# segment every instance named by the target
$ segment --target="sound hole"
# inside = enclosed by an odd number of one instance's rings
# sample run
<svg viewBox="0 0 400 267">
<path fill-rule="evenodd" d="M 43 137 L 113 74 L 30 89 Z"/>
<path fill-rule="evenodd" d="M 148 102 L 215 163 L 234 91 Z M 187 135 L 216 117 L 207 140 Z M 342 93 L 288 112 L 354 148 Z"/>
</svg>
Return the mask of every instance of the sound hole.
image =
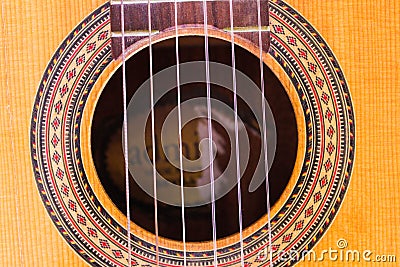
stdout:
<svg viewBox="0 0 400 267">
<path fill-rule="evenodd" d="M 97 104 L 92 124 L 91 143 L 95 166 L 101 182 L 111 200 L 122 212 L 126 213 L 125 187 L 122 145 L 122 72 L 119 68 L 106 85 Z M 267 66 L 264 66 L 266 97 L 275 120 L 277 141 L 275 156 L 269 174 L 271 207 L 278 200 L 288 183 L 295 163 L 298 142 L 296 121 L 292 105 L 282 85 Z M 244 126 L 240 131 L 248 136 L 249 157 L 241 179 L 243 226 L 248 227 L 266 214 L 266 188 L 265 181 L 251 193 L 249 188 L 254 175 L 265 176 L 265 173 L 255 171 L 261 155 L 262 140 L 260 126 L 253 111 L 252 105 L 239 96 L 238 103 L 238 114 Z M 155 161 L 158 172 L 170 183 L 180 185 L 180 171 L 170 161 L 179 162 L 178 141 L 172 132 L 177 123 L 177 117 L 173 117 L 166 134 L 166 138 L 161 139 L 161 129 L 165 120 L 177 106 L 177 89 L 173 88 L 156 102 L 155 109 Z M 209 183 L 209 169 L 207 164 L 199 160 L 203 152 L 207 156 L 207 152 L 201 150 L 201 142 L 208 134 L 207 120 L 200 116 L 184 125 L 182 131 L 183 145 L 182 143 L 183 156 L 190 161 L 197 161 L 199 165 L 189 170 L 184 167 L 184 186 L 193 188 Z M 236 157 L 229 137 L 233 130 L 225 125 L 233 125 L 234 117 L 213 108 L 212 112 L 214 120 L 212 126 L 215 153 L 214 164 L 214 173 L 217 180 L 224 175 L 231 179 L 237 179 L 234 173 L 222 174 L 229 164 L 230 156 Z M 152 170 L 141 166 L 148 156 L 152 161 L 151 117 L 140 113 L 132 115 L 138 118 L 145 116 L 145 125 L 130 125 L 129 135 L 138 136 L 137 142 L 145 142 L 145 148 L 142 152 L 136 145 L 135 141 L 129 144 L 130 171 L 148 181 L 152 181 Z M 186 241 L 201 241 L 212 240 L 211 206 L 208 201 L 199 206 L 186 206 L 185 211 Z M 218 239 L 239 232 L 238 213 L 237 185 L 216 201 L 216 221 Z M 131 176 L 130 181 L 130 204 L 132 221 L 143 228 L 154 233 L 154 209 L 153 198 L 143 190 Z M 128 99 L 131 99 L 140 86 L 149 79 L 149 49 L 142 49 L 126 62 Z M 158 201 L 158 218 L 159 234 L 164 237 L 177 240 L 182 240 L 181 207 Z M 175 57 L 175 39 L 170 39 L 153 45 L 153 74 L 157 73 L 176 64 Z M 204 60 L 204 37 L 181 37 L 179 50 L 181 63 Z M 259 86 L 260 81 L 259 59 L 241 47 L 235 46 L 237 68 Z M 210 61 L 231 66 L 231 44 L 221 40 L 210 38 Z M 181 86 L 182 102 L 206 96 L 206 85 L 200 81 Z M 212 97 L 233 110 L 233 92 L 222 86 L 211 84 Z M 197 195 L 188 195 L 184 197 L 193 202 L 210 198 L 208 190 L 199 190 Z M 193 105 L 193 112 L 208 114 L 204 105 Z M 157 188 L 165 195 L 163 184 L 158 184 Z M 172 201 L 179 202 L 179 196 L 171 196 Z M 135 131 L 144 131 L 144 140 L 139 138 L 140 133 Z M 223 189 L 217 187 L 216 195 Z"/>
</svg>

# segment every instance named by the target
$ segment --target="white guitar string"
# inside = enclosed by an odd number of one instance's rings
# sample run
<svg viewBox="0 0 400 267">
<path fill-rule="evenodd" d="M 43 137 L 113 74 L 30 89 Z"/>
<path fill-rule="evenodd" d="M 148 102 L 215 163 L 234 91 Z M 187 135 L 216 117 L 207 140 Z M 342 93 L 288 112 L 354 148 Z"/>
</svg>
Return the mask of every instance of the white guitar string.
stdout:
<svg viewBox="0 0 400 267">
<path fill-rule="evenodd" d="M 235 50 L 234 35 L 234 29 L 233 6 L 233 0 L 229 0 L 230 10 L 231 41 L 232 71 L 233 90 L 234 92 L 233 96 L 235 119 L 234 117 L 235 139 L 235 145 L 236 165 L 237 187 L 238 209 L 238 216 L 240 243 L 240 252 L 241 266 L 244 266 L 244 254 L 243 241 L 242 204 L 241 182 L 240 163 L 240 152 L 239 141 L 238 118 L 237 91 L 236 66 Z"/>
<path fill-rule="evenodd" d="M 186 249 L 186 236 L 185 213 L 185 208 L 184 185 L 183 163 L 182 132 L 182 124 L 181 101 L 181 97 L 180 74 L 180 68 L 179 64 L 180 64 L 179 54 L 178 17 L 178 9 L 177 0 L 174 0 L 174 9 L 175 31 L 175 37 L 176 43 L 175 47 L 176 61 L 176 78 L 177 84 L 178 120 L 178 130 L 179 148 L 180 174 L 181 192 L 180 190 L 181 196 L 181 209 L 182 231 L 183 253 L 183 262 L 185 267 L 186 267 L 187 263 Z"/>
<path fill-rule="evenodd" d="M 153 63 L 152 40 L 152 29 L 151 6 L 151 0 L 148 0 L 147 12 L 148 14 L 148 27 L 149 33 L 148 31 L 149 45 L 149 61 L 150 83 L 151 105 L 151 118 L 152 140 L 152 149 L 153 185 L 154 207 L 154 214 L 155 234 L 156 256 L 156 265 L 159 266 L 159 239 L 158 218 L 158 214 L 157 191 L 157 181 L 156 158 L 156 152 L 155 129 L 154 94 L 153 71 Z"/>
<path fill-rule="evenodd" d="M 17 236 L 19 247 L 19 255 L 21 263 L 21 266 L 25 266 L 23 254 L 22 242 L 21 233 L 21 219 L 19 205 L 20 207 L 20 200 L 19 202 L 20 196 L 19 187 L 15 186 L 14 194 L 16 205 L 15 204 L 16 220 Z M 8 32 L 6 25 L 5 18 L 5 2 L 2 1 L 1 12 L 3 30 L 3 34 L 6 35 L 4 40 L 10 40 Z M 14 126 L 14 117 L 11 111 L 10 104 L 6 104 L 6 112 L 9 117 L 9 126 L 10 132 L 13 132 Z M 9 68 L 7 64 L 5 67 L 5 73 L 6 93 L 7 99 L 11 99 L 10 93 L 9 80 Z M 4 41 L 4 63 L 8 57 L 9 53 L 7 42 L 8 41 Z M 14 140 L 12 137 L 10 142 L 11 146 L 12 155 L 16 155 L 15 150 L 16 152 Z M 18 166 L 16 161 L 16 157 L 12 157 L 15 164 L 11 164 L 14 166 Z M 14 181 L 17 181 L 16 172 L 13 171 Z M 2 197 L 6 195 L 0 194 Z"/>
<path fill-rule="evenodd" d="M 215 180 L 214 173 L 213 150 L 213 142 L 212 125 L 211 102 L 210 72 L 209 51 L 208 28 L 207 2 L 208 1 L 203 0 L 204 27 L 205 39 L 205 51 L 206 75 L 207 97 L 207 115 L 208 121 L 209 153 L 210 163 L 209 167 L 210 171 L 211 198 L 212 219 L 213 241 L 214 262 L 214 266 L 217 267 L 217 258 L 216 225 L 215 197 Z"/>
<path fill-rule="evenodd" d="M 130 210 L 130 198 L 129 177 L 128 140 L 128 133 L 127 110 L 127 97 L 126 74 L 126 69 L 125 32 L 125 21 L 124 0 L 121 0 L 121 9 L 120 13 L 121 19 L 121 29 L 122 35 L 121 39 L 122 53 L 122 74 L 123 106 L 123 142 L 124 150 L 123 148 L 124 158 L 124 169 L 125 179 L 126 201 L 127 228 L 127 235 L 128 257 L 128 266 L 131 266 L 131 233 Z"/>
<path fill-rule="evenodd" d="M 260 79 L 261 85 L 260 83 L 262 94 L 262 107 L 263 127 L 262 132 L 263 138 L 264 160 L 265 173 L 266 177 L 267 214 L 268 222 L 267 221 L 268 227 L 268 236 L 270 249 L 269 250 L 270 263 L 269 266 L 273 267 L 272 246 L 272 242 L 270 210 L 270 202 L 269 181 L 268 158 L 267 136 L 266 113 L 265 100 L 266 102 L 265 95 L 264 72 L 263 55 L 262 28 L 261 21 L 261 0 L 257 0 L 257 8 L 258 26 L 259 48 L 260 72 Z"/>
</svg>

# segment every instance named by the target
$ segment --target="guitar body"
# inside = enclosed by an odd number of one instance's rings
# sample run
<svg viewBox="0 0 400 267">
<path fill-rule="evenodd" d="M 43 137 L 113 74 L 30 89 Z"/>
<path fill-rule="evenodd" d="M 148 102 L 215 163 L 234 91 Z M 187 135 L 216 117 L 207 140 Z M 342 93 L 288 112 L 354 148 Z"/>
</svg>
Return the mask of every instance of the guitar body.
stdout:
<svg viewBox="0 0 400 267">
<path fill-rule="evenodd" d="M 390 262 L 387 266 L 395 266 L 400 260 L 400 216 L 398 210 L 400 206 L 400 197 L 398 193 L 400 186 L 400 138 L 398 122 L 400 118 L 400 77 L 398 73 L 400 53 L 400 45 L 397 39 L 400 32 L 399 2 L 394 0 L 383 2 L 358 0 L 336 1 L 309 1 L 287 0 L 286 2 L 305 17 L 324 39 L 334 54 L 346 79 L 350 94 L 355 124 L 355 158 L 351 157 L 352 162 L 350 183 L 346 184 L 344 200 L 339 198 L 340 208 L 332 221 L 327 222 L 328 228 L 321 230 L 322 235 L 310 242 L 317 257 L 311 260 L 300 260 L 296 266 L 381 266 L 382 261 Z M 0 144 L 0 172 L 1 176 L 0 193 L 0 266 L 87 266 L 87 260 L 83 260 L 81 253 L 74 251 L 49 217 L 49 210 L 43 200 L 31 162 L 36 160 L 32 153 L 32 112 L 37 109 L 35 100 L 40 94 L 37 89 L 43 81 L 43 72 L 57 49 L 78 23 L 104 3 L 96 0 L 90 1 L 17 1 L 6 0 L 2 2 L 0 57 L 1 61 L 0 122 L 1 139 Z M 122 224 L 126 223 L 125 217 L 110 201 L 101 186 L 95 186 L 95 190 L 108 211 L 112 213 L 116 221 Z M 111 67 L 105 68 L 96 84 L 106 83 L 118 63 L 111 63 Z M 348 250 L 360 252 L 361 261 L 346 260 L 346 254 Z M 143 239 L 150 242 L 151 238 L 144 230 L 136 230 Z M 282 205 L 291 192 L 290 187 L 276 205 Z M 163 245 L 177 248 L 177 241 L 164 241 Z M 279 71 L 274 69 L 283 84 L 288 81 L 285 75 L 279 76 Z M 90 116 L 85 113 L 86 125 L 90 125 Z M 88 109 L 94 111 L 95 103 L 88 103 Z M 89 146 L 88 138 L 83 137 L 81 142 Z M 194 246 L 200 252 L 202 247 L 200 243 Z M 278 208 L 272 208 L 273 215 L 278 212 Z M 292 180 L 288 185 L 293 187 L 296 182 Z M 95 88 L 99 94 L 101 85 Z M 273 23 L 279 19 L 271 17 Z M 88 173 L 95 175 L 95 170 Z M 224 242 L 230 242 L 228 237 Z"/>
</svg>

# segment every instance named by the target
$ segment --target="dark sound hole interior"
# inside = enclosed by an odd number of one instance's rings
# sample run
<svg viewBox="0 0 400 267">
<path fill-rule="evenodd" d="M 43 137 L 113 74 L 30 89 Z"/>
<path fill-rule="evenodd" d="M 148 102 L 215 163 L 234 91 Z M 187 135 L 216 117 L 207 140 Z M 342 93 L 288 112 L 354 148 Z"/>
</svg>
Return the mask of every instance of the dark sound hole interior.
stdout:
<svg viewBox="0 0 400 267">
<path fill-rule="evenodd" d="M 122 101 L 122 72 L 120 68 L 107 83 L 97 104 L 93 120 L 91 145 L 96 169 L 103 186 L 112 201 L 126 215 L 126 206 L 121 129 L 123 120 Z M 295 163 L 298 142 L 296 121 L 292 105 L 282 85 L 268 67 L 264 66 L 266 97 L 275 119 L 277 135 L 277 144 L 275 158 L 269 173 L 271 207 L 278 200 L 288 183 Z M 249 192 L 249 184 L 260 156 L 261 144 L 260 126 L 256 122 L 251 108 L 239 97 L 238 104 L 238 113 L 250 138 L 250 159 L 241 179 L 243 226 L 248 227 L 267 213 L 265 182 L 253 192 Z M 155 110 L 156 161 L 157 171 L 172 183 L 180 185 L 180 170 L 168 162 L 164 152 L 158 146 L 160 139 L 160 127 L 168 114 L 177 106 L 177 92 L 176 88 L 165 95 L 156 103 Z M 237 190 L 237 185 L 216 202 L 216 222 L 218 239 L 239 232 Z M 196 207 L 185 207 L 186 241 L 201 241 L 212 240 L 212 227 L 211 204 L 206 204 Z M 154 205 L 153 198 L 144 192 L 131 177 L 130 182 L 130 204 L 132 221 L 143 228 L 154 233 Z M 149 49 L 143 49 L 126 62 L 128 102 L 136 91 L 149 77 Z M 160 236 L 177 240 L 182 240 L 181 208 L 158 201 L 158 224 Z M 208 130 L 205 119 L 199 118 L 185 125 L 182 131 L 184 157 L 195 161 L 200 155 L 199 147 L 200 133 Z M 153 45 L 153 74 L 176 64 L 174 38 Z M 204 61 L 204 37 L 181 37 L 179 41 L 180 62 Z M 260 80 L 259 59 L 241 47 L 235 46 L 237 69 L 244 73 L 258 85 Z M 210 38 L 210 61 L 231 65 L 231 48 L 228 42 Z M 181 91 L 182 102 L 192 98 L 206 96 L 206 84 L 195 83 L 182 86 Z M 213 85 L 211 87 L 212 97 L 226 103 L 229 107 L 233 107 L 233 93 L 225 88 Z M 230 156 L 234 152 L 229 145 L 221 147 L 217 147 L 218 151 L 214 160 L 216 169 L 224 169 Z M 140 161 L 140 157 L 148 155 L 152 159 L 151 124 L 151 117 L 148 117 L 145 129 L 146 150 L 137 152 L 136 162 Z M 205 171 L 184 171 L 184 185 L 190 187 L 198 185 L 205 176 Z M 214 137 L 223 140 L 227 139 L 227 130 L 218 122 L 212 123 Z"/>
</svg>

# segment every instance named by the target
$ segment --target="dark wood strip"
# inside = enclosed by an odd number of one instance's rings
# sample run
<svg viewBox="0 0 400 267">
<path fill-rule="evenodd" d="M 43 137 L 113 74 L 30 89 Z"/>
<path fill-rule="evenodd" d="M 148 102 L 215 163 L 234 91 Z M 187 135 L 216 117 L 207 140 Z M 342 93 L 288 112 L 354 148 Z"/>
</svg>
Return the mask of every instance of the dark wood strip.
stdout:
<svg viewBox="0 0 400 267">
<path fill-rule="evenodd" d="M 125 20 L 124 29 L 131 34 L 137 32 L 138 34 L 148 32 L 148 18 L 147 3 L 130 3 L 124 5 Z M 235 28 L 250 28 L 257 29 L 258 21 L 257 0 L 233 0 L 233 19 Z M 158 2 L 151 3 L 152 29 L 162 32 L 175 26 L 174 11 L 174 2 Z M 221 1 L 207 1 L 207 13 L 208 19 L 207 24 L 222 30 L 230 30 L 230 26 L 229 0 L 223 0 Z M 178 25 L 204 25 L 203 1 L 178 2 Z M 111 28 L 112 32 L 118 35 L 121 31 L 121 4 L 113 4 L 111 7 Z M 268 0 L 261 0 L 261 23 L 263 27 L 269 25 L 268 6 Z M 114 58 L 118 57 L 121 52 L 121 40 L 112 40 Z M 250 33 L 239 33 L 240 36 L 248 39 L 258 45 L 258 34 Z M 135 37 L 129 36 L 126 40 L 126 46 L 128 47 L 138 40 L 144 38 L 139 36 Z M 269 37 L 269 33 L 263 33 L 263 43 L 268 44 Z M 269 47 L 263 47 L 265 51 Z M 116 39 L 121 37 L 113 37 Z"/>
</svg>

